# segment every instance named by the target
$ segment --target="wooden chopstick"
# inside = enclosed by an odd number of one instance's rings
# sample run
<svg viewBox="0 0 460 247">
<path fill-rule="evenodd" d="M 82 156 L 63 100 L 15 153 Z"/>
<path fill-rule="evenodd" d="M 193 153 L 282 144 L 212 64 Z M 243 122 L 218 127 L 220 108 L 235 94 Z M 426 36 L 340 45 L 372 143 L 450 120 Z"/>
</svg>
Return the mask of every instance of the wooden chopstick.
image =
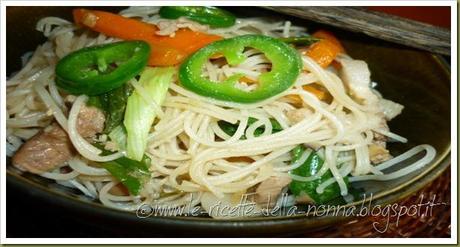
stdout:
<svg viewBox="0 0 460 247">
<path fill-rule="evenodd" d="M 419 22 L 379 12 L 368 10 L 362 7 L 312 6 L 304 7 L 267 6 L 263 8 L 309 20 L 334 26 L 352 31 L 364 33 L 373 37 L 425 50 L 434 53 L 446 55 L 451 55 L 451 34 L 450 30 Z"/>
</svg>

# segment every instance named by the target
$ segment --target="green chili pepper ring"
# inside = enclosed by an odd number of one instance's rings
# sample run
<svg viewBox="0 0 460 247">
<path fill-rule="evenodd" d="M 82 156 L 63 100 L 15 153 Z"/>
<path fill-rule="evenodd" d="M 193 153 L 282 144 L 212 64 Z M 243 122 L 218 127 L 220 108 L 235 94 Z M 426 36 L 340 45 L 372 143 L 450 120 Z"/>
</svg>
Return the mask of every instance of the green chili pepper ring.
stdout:
<svg viewBox="0 0 460 247">
<path fill-rule="evenodd" d="M 159 13 L 162 18 L 171 19 L 176 19 L 183 16 L 189 19 L 197 22 L 202 24 L 206 24 L 212 27 L 229 27 L 235 25 L 236 17 L 228 11 L 218 8 L 214 7 L 192 6 L 165 6 L 161 7 Z"/>
<path fill-rule="evenodd" d="M 251 103 L 263 100 L 276 95 L 284 91 L 293 85 L 301 70 L 302 66 L 302 62 L 300 56 L 296 50 L 283 42 L 271 37 L 259 35 L 244 35 L 228 39 L 217 41 L 201 49 L 192 55 L 181 65 L 179 73 L 179 78 L 182 85 L 186 88 L 198 94 L 221 100 L 245 103 Z M 267 58 L 272 62 L 272 66 L 271 71 L 261 74 L 259 78 L 258 87 L 251 91 L 245 91 L 237 87 L 238 80 L 245 75 L 239 74 L 234 75 L 221 82 L 212 81 L 203 77 L 202 72 L 204 65 L 212 55 L 220 53 L 224 55 L 229 65 L 238 65 L 246 59 L 243 53 L 246 47 L 254 48 L 264 53 Z"/>
<path fill-rule="evenodd" d="M 56 85 L 71 94 L 77 95 L 82 94 L 91 95 L 98 95 L 119 87 L 130 79 L 134 77 L 146 66 L 150 51 L 150 47 L 146 42 L 140 41 L 126 41 L 84 48 L 69 54 L 60 60 L 56 67 Z"/>
</svg>

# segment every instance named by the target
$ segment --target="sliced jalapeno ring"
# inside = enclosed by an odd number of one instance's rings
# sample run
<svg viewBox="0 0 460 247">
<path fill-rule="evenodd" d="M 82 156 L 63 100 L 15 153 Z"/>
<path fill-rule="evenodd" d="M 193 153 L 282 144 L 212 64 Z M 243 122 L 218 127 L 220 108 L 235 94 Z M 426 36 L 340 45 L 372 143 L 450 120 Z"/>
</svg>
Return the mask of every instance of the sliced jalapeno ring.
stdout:
<svg viewBox="0 0 460 247">
<path fill-rule="evenodd" d="M 271 97 L 284 91 L 293 85 L 301 70 L 302 64 L 299 53 L 293 48 L 287 44 L 277 39 L 261 35 L 244 35 L 228 39 L 217 41 L 201 49 L 189 57 L 181 66 L 179 72 L 179 80 L 184 87 L 198 94 L 221 100 L 245 103 L 250 103 L 260 101 Z M 237 65 L 244 61 L 246 57 L 243 53 L 246 47 L 257 49 L 263 53 L 271 61 L 272 65 L 270 72 L 262 73 L 259 77 L 257 88 L 251 91 L 245 91 L 236 85 L 243 74 L 236 74 L 221 82 L 212 81 L 203 77 L 202 70 L 206 62 L 215 54 L 222 54 L 230 65 Z"/>
<path fill-rule="evenodd" d="M 84 94 L 92 96 L 104 93 L 119 87 L 141 72 L 146 65 L 150 52 L 150 47 L 146 42 L 140 41 L 126 41 L 84 48 L 71 53 L 66 56 L 59 61 L 56 67 L 56 83 L 58 87 L 71 94 L 77 95 Z"/>
<path fill-rule="evenodd" d="M 160 9 L 159 13 L 162 18 L 171 19 L 176 19 L 180 17 L 186 17 L 191 20 L 195 21 L 199 23 L 208 25 L 211 27 L 229 27 L 234 25 L 236 20 L 235 16 L 229 12 L 225 10 L 218 8 L 214 7 L 192 6 L 165 6 Z"/>
</svg>

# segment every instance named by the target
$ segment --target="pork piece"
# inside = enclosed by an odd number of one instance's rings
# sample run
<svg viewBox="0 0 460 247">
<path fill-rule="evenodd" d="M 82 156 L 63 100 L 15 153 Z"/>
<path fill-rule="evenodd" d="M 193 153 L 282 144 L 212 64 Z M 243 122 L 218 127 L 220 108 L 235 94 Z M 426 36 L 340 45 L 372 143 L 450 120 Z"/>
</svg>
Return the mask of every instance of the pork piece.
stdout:
<svg viewBox="0 0 460 247">
<path fill-rule="evenodd" d="M 254 200 L 257 204 L 263 207 L 267 207 L 271 208 L 275 206 L 278 198 L 282 191 L 284 187 L 285 187 L 291 182 L 291 178 L 283 176 L 284 177 L 271 177 L 265 180 L 258 185 L 255 191 L 255 195 Z"/>
<path fill-rule="evenodd" d="M 373 133 L 374 137 L 372 143 L 383 147 L 386 148 L 386 142 L 388 141 L 388 137 L 379 133 L 375 132 Z M 389 131 L 389 128 L 387 123 L 384 118 L 382 118 L 379 124 L 378 128 L 382 130 Z"/>
<path fill-rule="evenodd" d="M 371 111 L 374 112 L 379 119 L 379 129 L 385 130 L 389 130 L 387 122 L 400 114 L 404 107 L 401 105 L 392 101 L 384 99 L 377 93 L 372 90 L 371 85 L 370 72 L 367 65 L 364 61 L 347 59 L 339 59 L 342 66 L 340 73 L 342 79 L 347 86 L 353 98 L 367 106 L 368 106 Z M 374 138 L 371 145 L 369 147 L 369 158 L 373 164 L 377 164 L 392 158 L 389 152 L 386 148 L 387 137 L 381 134 L 374 132 Z"/>
<path fill-rule="evenodd" d="M 86 138 L 90 138 L 94 137 L 97 133 L 101 133 L 104 128 L 105 117 L 102 111 L 95 107 L 89 106 L 83 106 L 79 113 L 77 125 L 77 129 L 80 135 Z"/>
<path fill-rule="evenodd" d="M 392 157 L 387 149 L 381 145 L 375 144 L 370 144 L 369 147 L 369 155 L 370 161 L 374 164 L 378 164 L 388 160 L 392 158 Z"/>
<path fill-rule="evenodd" d="M 12 162 L 19 169 L 39 174 L 62 166 L 75 155 L 75 151 L 69 138 L 65 130 L 60 127 L 57 123 L 53 123 L 27 141 L 16 153 L 13 157 Z M 105 119 L 104 114 L 98 109 L 94 107 L 89 107 L 83 106 L 78 116 L 77 125 L 78 132 L 85 138 L 91 138 L 103 131 Z"/>
<path fill-rule="evenodd" d="M 75 152 L 65 130 L 63 130 L 58 124 L 53 123 L 27 141 L 16 153 L 13 157 L 12 161 L 13 165 L 19 168 L 19 169 L 39 174 L 56 168 L 64 165 L 75 153 Z"/>
<path fill-rule="evenodd" d="M 302 121 L 306 116 L 312 113 L 312 111 L 306 108 L 299 108 L 301 109 L 296 109 L 288 110 L 286 113 L 287 118 L 288 118 L 292 125 L 293 124 L 297 124 L 297 123 Z"/>
<path fill-rule="evenodd" d="M 372 92 L 371 87 L 370 71 L 367 65 L 364 61 L 359 60 L 345 59 L 340 59 L 340 61 L 342 68 L 340 72 L 340 76 L 349 90 L 352 97 L 363 103 L 365 105 L 373 106 L 377 106 L 378 100 L 378 96 Z"/>
<path fill-rule="evenodd" d="M 384 115 L 386 120 L 389 121 L 400 114 L 404 108 L 404 106 L 393 101 L 381 98 L 379 101 L 379 106 Z"/>
<path fill-rule="evenodd" d="M 374 132 L 374 137 L 371 144 L 369 146 L 369 157 L 372 164 L 378 164 L 387 160 L 391 159 L 392 157 L 388 150 L 386 148 L 386 142 L 388 141 L 388 137 L 376 132 Z M 380 123 L 379 128 L 387 131 L 389 130 L 387 123 L 383 117 Z"/>
<path fill-rule="evenodd" d="M 296 195 L 295 201 L 296 199 L 296 203 L 303 204 L 315 204 L 315 202 L 309 195 L 304 192 L 301 192 L 301 194 L 297 196 Z"/>
</svg>

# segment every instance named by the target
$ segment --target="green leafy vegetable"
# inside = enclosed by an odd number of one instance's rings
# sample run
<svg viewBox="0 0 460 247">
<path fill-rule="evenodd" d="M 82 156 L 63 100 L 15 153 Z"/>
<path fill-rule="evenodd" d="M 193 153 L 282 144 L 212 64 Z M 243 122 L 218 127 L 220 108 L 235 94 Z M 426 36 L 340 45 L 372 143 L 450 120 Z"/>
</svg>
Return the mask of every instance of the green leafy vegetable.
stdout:
<svg viewBox="0 0 460 247">
<path fill-rule="evenodd" d="M 289 44 L 297 45 L 308 46 L 319 41 L 321 39 L 308 35 L 305 36 L 297 37 L 279 38 L 279 40 Z"/>
<path fill-rule="evenodd" d="M 144 182 L 150 178 L 150 173 L 149 168 L 151 163 L 151 159 L 147 156 L 143 155 L 142 159 L 138 161 L 133 160 L 126 157 L 122 157 L 112 161 L 108 162 L 102 163 L 102 166 L 110 172 L 110 174 L 120 181 L 128 190 L 132 195 L 138 195 Z M 113 152 L 105 149 L 102 143 L 94 143 L 95 146 L 102 150 L 102 155 L 109 155 L 113 153 Z"/>
<path fill-rule="evenodd" d="M 113 161 L 107 162 L 102 165 L 106 169 L 126 187 L 130 193 L 134 195 L 138 195 L 141 189 L 143 183 L 150 177 L 150 173 L 148 169 L 150 165 L 150 158 L 144 155 L 141 161 L 137 161 L 129 159 L 125 157 L 120 158 Z"/>
<path fill-rule="evenodd" d="M 328 171 L 319 178 L 313 181 L 305 182 L 293 180 L 289 186 L 290 190 L 295 196 L 299 197 L 303 196 L 307 196 L 312 199 L 315 203 L 320 204 L 324 204 L 331 201 L 336 198 L 341 197 L 340 193 L 340 189 L 337 183 L 332 184 L 325 188 L 324 192 L 320 194 L 316 192 L 316 188 L 321 184 L 327 180 L 333 177 L 332 173 Z M 324 162 L 317 153 L 313 151 L 302 165 L 291 172 L 293 174 L 304 177 L 309 177 L 317 174 L 320 170 Z M 304 146 L 297 146 L 292 152 L 293 157 L 292 162 L 293 163 L 300 159 L 305 150 Z M 346 176 L 344 180 L 348 186 L 348 179 Z"/>
<path fill-rule="evenodd" d="M 218 122 L 219 127 L 227 134 L 227 135 L 232 136 L 236 133 L 238 126 L 238 124 L 232 124 L 222 120 Z M 270 121 L 272 125 L 272 133 L 275 133 L 283 130 L 283 129 L 279 123 L 275 119 L 271 118 Z M 254 131 L 254 136 L 257 137 L 261 135 L 265 131 L 265 127 L 261 126 Z M 255 118 L 250 117 L 248 120 L 247 128 L 258 120 Z M 244 135 L 240 138 L 243 139 L 247 139 Z"/>
<path fill-rule="evenodd" d="M 146 147 L 148 134 L 156 116 L 155 108 L 151 106 L 154 104 L 161 106 L 166 96 L 169 86 L 172 81 L 175 70 L 173 67 L 157 67 L 155 68 L 147 67 L 141 74 L 139 81 L 140 85 L 143 89 L 142 95 L 146 95 L 149 99 L 144 99 L 136 89 L 128 99 L 124 119 L 124 123 L 127 133 L 127 147 L 126 145 L 127 156 L 131 159 L 140 161 L 144 154 Z M 155 102 L 147 102 L 151 100 Z"/>
<path fill-rule="evenodd" d="M 108 134 L 116 127 L 122 124 L 125 112 L 127 102 L 128 98 L 133 92 L 133 87 L 128 83 L 127 83 L 118 88 L 98 96 L 91 96 L 86 104 L 97 107 L 103 111 L 106 117 L 104 133 Z"/>
<path fill-rule="evenodd" d="M 125 167 L 124 167 L 120 164 L 116 162 L 110 161 L 112 162 L 107 162 L 103 165 L 105 169 L 106 169 L 125 186 L 131 194 L 136 195 L 140 192 L 141 186 L 141 181 L 137 178 L 129 174 L 129 173 Z"/>
</svg>

